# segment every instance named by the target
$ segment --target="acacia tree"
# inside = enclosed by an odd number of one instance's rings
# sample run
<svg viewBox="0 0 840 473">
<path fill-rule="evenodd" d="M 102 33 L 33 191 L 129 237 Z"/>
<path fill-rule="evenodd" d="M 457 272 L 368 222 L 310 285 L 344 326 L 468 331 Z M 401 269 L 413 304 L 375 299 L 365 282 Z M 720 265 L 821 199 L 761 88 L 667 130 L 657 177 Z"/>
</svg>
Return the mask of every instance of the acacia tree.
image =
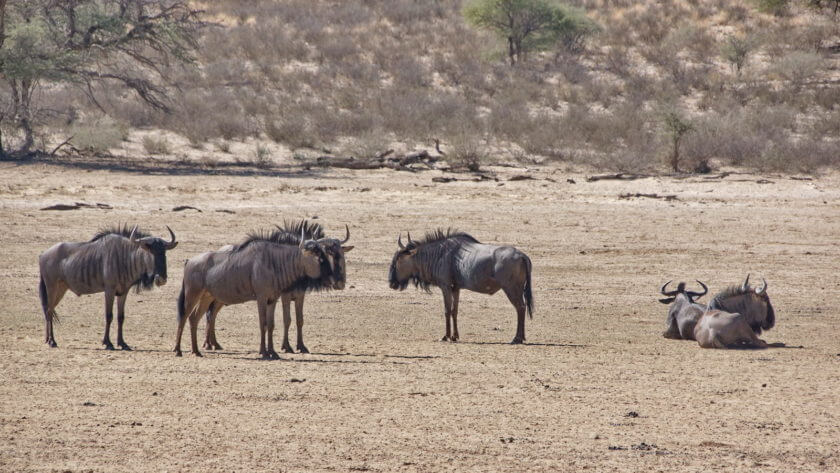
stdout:
<svg viewBox="0 0 840 473">
<path fill-rule="evenodd" d="M 174 62 L 191 62 L 196 45 L 196 33 L 203 24 L 199 19 L 199 11 L 192 9 L 186 1 L 172 0 L 29 0 L 24 2 L 0 0 L 0 80 L 9 92 L 0 112 L 0 131 L 5 124 L 23 134 L 17 149 L 7 150 L 0 133 L 0 157 L 26 155 L 34 146 L 35 109 L 32 96 L 40 85 L 62 83 L 81 85 L 89 97 L 98 107 L 93 86 L 100 83 L 116 83 L 133 90 L 145 104 L 166 112 L 170 111 L 165 69 Z"/>
<path fill-rule="evenodd" d="M 509 62 L 513 65 L 523 60 L 530 51 L 543 50 L 558 44 L 571 48 L 579 47 L 584 37 L 598 30 L 597 24 L 586 16 L 583 11 L 556 0 L 472 0 L 464 7 L 464 15 L 468 22 L 478 27 L 490 30 L 502 37 L 507 43 Z"/>
</svg>

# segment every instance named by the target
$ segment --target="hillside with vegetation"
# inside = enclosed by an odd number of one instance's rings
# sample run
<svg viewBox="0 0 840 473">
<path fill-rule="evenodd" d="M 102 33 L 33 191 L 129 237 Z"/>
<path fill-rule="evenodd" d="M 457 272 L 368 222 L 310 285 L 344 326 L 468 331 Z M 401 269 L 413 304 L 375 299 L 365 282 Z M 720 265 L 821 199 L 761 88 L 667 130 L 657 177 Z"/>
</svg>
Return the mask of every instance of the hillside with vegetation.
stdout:
<svg viewBox="0 0 840 473">
<path fill-rule="evenodd" d="M 565 16 L 588 26 L 577 35 L 539 38 L 525 45 L 531 49 L 514 58 L 507 39 L 469 14 L 477 2 L 398 0 L 335 0 L 233 1 L 191 2 L 193 8 L 203 10 L 193 63 L 168 62 L 158 66 L 166 80 L 168 107 L 151 107 L 138 97 L 137 90 L 118 83 L 88 84 L 42 80 L 32 103 L 39 126 L 36 146 L 48 151 L 71 135 L 76 148 L 100 153 L 119 148 L 132 130 L 166 130 L 183 138 L 195 149 L 221 154 L 247 140 L 272 144 L 276 159 L 323 154 L 368 157 L 396 147 L 433 149 L 436 140 L 452 165 L 501 162 L 569 162 L 622 171 L 706 170 L 710 166 L 733 165 L 765 170 L 812 171 L 840 165 L 840 91 L 837 72 L 840 43 L 836 2 L 813 0 L 696 0 L 680 2 L 613 0 L 570 0 L 561 5 Z M 146 133 L 142 143 L 145 154 L 170 153 L 173 144 L 154 133 Z M 13 119 L 2 121 L 5 142 L 18 141 Z M 2 100 L 8 101 L 8 83 L 3 83 Z"/>
</svg>

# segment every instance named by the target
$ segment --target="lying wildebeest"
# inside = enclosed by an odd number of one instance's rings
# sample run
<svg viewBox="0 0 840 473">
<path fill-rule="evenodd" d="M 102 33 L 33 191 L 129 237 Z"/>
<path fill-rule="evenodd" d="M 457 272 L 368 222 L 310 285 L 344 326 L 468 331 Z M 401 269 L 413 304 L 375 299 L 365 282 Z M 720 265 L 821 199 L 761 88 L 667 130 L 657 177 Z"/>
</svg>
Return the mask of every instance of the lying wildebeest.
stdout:
<svg viewBox="0 0 840 473">
<path fill-rule="evenodd" d="M 770 330 L 775 325 L 775 313 L 767 294 L 767 284 L 765 279 L 762 287 L 753 289 L 749 285 L 749 274 L 741 286 L 732 286 L 718 293 L 698 321 L 694 331 L 695 337 L 702 348 L 766 348 L 768 343 L 760 339 L 756 336 L 764 330 Z"/>
<path fill-rule="evenodd" d="M 532 318 L 533 302 L 531 283 L 531 261 L 527 255 L 511 246 L 498 246 L 482 244 L 466 233 L 450 231 L 444 232 L 439 229 L 425 235 L 425 239 L 418 241 L 412 240 L 409 233 L 407 245 L 403 245 L 400 234 L 398 240 L 399 250 L 394 254 L 389 273 L 390 288 L 403 291 L 410 282 L 428 292 L 431 286 L 437 286 L 442 290 L 445 308 L 446 330 L 443 340 L 457 341 L 459 337 L 457 325 L 459 295 L 461 288 L 485 294 L 494 294 L 502 288 L 517 312 L 517 332 L 511 343 L 518 344 L 525 342 L 525 309 Z M 450 317 L 454 328 L 450 331 Z"/>
<path fill-rule="evenodd" d="M 349 228 L 345 225 L 346 235 L 344 240 L 325 238 L 322 225 L 304 220 L 294 223 L 285 222 L 283 227 L 277 227 L 278 231 L 272 234 L 271 239 L 278 243 L 296 246 L 300 243 L 302 233 L 305 240 L 317 240 L 318 244 L 324 249 L 332 269 L 332 286 L 309 285 L 308 290 L 334 289 L 339 290 L 344 289 L 346 281 L 346 264 L 344 254 L 352 250 L 354 246 L 342 246 L 350 237 Z M 281 293 L 281 299 L 283 310 L 284 332 L 284 338 L 282 346 L 283 351 L 290 353 L 294 352 L 289 342 L 289 330 L 291 323 L 290 305 L 293 300 L 295 304 L 297 331 L 297 350 L 302 353 L 310 352 L 303 342 L 302 328 L 304 323 L 303 310 L 304 299 L 306 291 L 301 288 L 293 291 Z M 206 338 L 204 347 L 210 349 L 223 349 L 216 339 L 215 330 L 215 320 L 223 304 L 213 300 L 206 314 L 207 323 Z M 218 251 L 230 250 L 234 247 L 229 245 Z M 205 258 L 206 253 L 195 258 Z"/>
<path fill-rule="evenodd" d="M 665 338 L 674 339 L 679 339 L 694 340 L 694 329 L 697 321 L 706 309 L 706 306 L 695 302 L 696 299 L 703 296 L 709 291 L 705 284 L 698 280 L 698 282 L 703 289 L 703 293 L 688 291 L 684 290 L 686 286 L 684 282 L 680 282 L 676 290 L 670 291 L 665 291 L 668 285 L 671 281 L 666 282 L 660 290 L 661 294 L 668 297 L 658 300 L 664 304 L 670 304 L 667 321 L 667 328 L 663 335 Z"/>
<path fill-rule="evenodd" d="M 171 238 L 169 242 L 142 232 L 135 226 L 131 229 L 127 226 L 99 231 L 89 242 L 59 242 L 39 256 L 40 278 L 39 293 L 46 324 L 46 343 L 53 347 L 57 346 L 53 331 L 53 321 L 57 320 L 56 307 L 68 289 L 77 295 L 105 292 L 105 331 L 102 343 L 110 350 L 115 349 L 110 340 L 110 326 L 113 319 L 113 301 L 117 298 L 118 345 L 124 350 L 130 350 L 123 337 L 124 309 L 128 291 L 133 286 L 139 290 L 164 285 L 167 277 L 166 252 L 176 247 L 178 243 L 172 230 L 167 226 Z"/>
<path fill-rule="evenodd" d="M 189 318 L 191 333 L 192 352 L 199 356 L 196 331 L 199 318 L 210 308 L 211 303 L 230 305 L 257 300 L 261 340 L 259 353 L 265 358 L 279 358 L 273 346 L 274 312 L 277 300 L 285 293 L 316 287 L 323 287 L 332 283 L 332 272 L 327 255 L 321 246 L 314 240 L 306 240 L 302 234 L 298 246 L 278 243 L 274 234 L 253 233 L 243 242 L 230 250 L 213 252 L 207 257 L 195 261 L 191 260 L 185 265 L 183 282 L 178 301 L 178 325 L 175 349 L 176 355 L 181 356 L 180 342 L 185 322 Z"/>
</svg>

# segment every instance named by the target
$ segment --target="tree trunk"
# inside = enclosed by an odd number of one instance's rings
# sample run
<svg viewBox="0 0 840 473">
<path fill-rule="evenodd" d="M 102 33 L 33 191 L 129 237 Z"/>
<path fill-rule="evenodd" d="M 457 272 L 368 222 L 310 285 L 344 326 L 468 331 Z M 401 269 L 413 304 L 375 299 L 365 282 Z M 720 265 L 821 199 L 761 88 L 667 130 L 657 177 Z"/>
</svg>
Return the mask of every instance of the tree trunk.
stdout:
<svg viewBox="0 0 840 473">
<path fill-rule="evenodd" d="M 514 66 L 516 62 L 515 58 L 516 56 L 514 42 L 513 37 L 508 36 L 508 49 L 509 59 L 512 67 L 513 66 Z"/>
<path fill-rule="evenodd" d="M 674 147 L 673 152 L 671 159 L 671 165 L 674 172 L 679 172 L 679 144 L 680 138 L 676 136 L 673 140 Z"/>
</svg>

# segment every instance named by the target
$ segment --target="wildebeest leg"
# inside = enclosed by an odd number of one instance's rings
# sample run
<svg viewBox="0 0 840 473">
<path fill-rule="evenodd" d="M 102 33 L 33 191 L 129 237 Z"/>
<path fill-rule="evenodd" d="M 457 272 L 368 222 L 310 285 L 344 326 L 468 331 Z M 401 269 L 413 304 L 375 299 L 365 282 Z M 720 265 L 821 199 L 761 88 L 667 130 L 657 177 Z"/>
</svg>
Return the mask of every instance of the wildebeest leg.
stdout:
<svg viewBox="0 0 840 473">
<path fill-rule="evenodd" d="M 198 306 L 198 310 L 189 313 L 190 332 L 192 353 L 199 357 L 203 356 L 198 347 L 197 336 L 197 330 L 198 324 L 202 316 L 209 308 L 211 301 L 202 299 Z"/>
<path fill-rule="evenodd" d="M 127 293 L 117 297 L 117 311 L 118 333 L 118 346 L 122 348 L 123 350 L 130 351 L 131 349 L 127 344 L 124 339 L 123 334 L 123 328 L 125 316 L 125 305 L 127 297 Z"/>
<path fill-rule="evenodd" d="M 444 287 L 446 288 L 441 288 L 444 300 L 445 316 L 445 321 L 446 329 L 444 337 L 440 340 L 444 341 L 451 340 L 451 331 L 450 322 L 452 306 L 452 292 L 450 287 Z"/>
<path fill-rule="evenodd" d="M 63 297 L 67 290 L 67 287 L 61 283 L 50 284 L 49 290 L 45 281 L 41 278 L 40 287 L 40 296 L 45 319 L 45 342 L 51 347 L 58 347 L 54 335 L 54 323 L 57 318 L 55 308 Z"/>
<path fill-rule="evenodd" d="M 176 342 L 174 350 L 177 356 L 182 356 L 181 345 L 181 341 L 182 335 L 187 319 L 191 317 L 199 301 L 199 297 L 189 291 L 185 291 L 182 285 L 181 294 L 178 299 L 178 325 L 176 333 Z"/>
<path fill-rule="evenodd" d="M 516 335 L 510 344 L 521 344 L 526 340 L 525 335 L 525 312 L 526 308 L 523 297 L 522 290 L 510 289 L 504 288 L 504 291 L 508 298 L 515 308 L 517 312 L 517 328 Z"/>
<path fill-rule="evenodd" d="M 294 353 L 294 351 L 290 345 L 289 340 L 289 331 L 291 323 L 290 306 L 291 300 L 291 296 L 284 293 L 281 297 L 282 309 L 283 313 L 284 333 L 284 337 L 282 346 L 282 350 L 287 353 Z"/>
<path fill-rule="evenodd" d="M 300 353 L 309 353 L 309 351 L 303 342 L 303 336 L 302 331 L 304 323 L 303 305 L 304 301 L 304 295 L 302 292 L 300 295 L 296 296 L 295 301 L 296 318 L 297 334 L 297 348 Z"/>
<path fill-rule="evenodd" d="M 110 340 L 110 328 L 113 318 L 113 305 L 115 296 L 115 292 L 113 288 L 105 288 L 105 328 L 103 340 L 102 342 L 107 350 L 114 350 L 114 346 Z"/>
<path fill-rule="evenodd" d="M 459 335 L 457 323 L 458 308 L 459 302 L 460 288 L 453 288 L 452 295 L 452 307 L 451 312 L 453 327 L 453 332 L 450 340 L 455 342 L 459 340 Z"/>
<path fill-rule="evenodd" d="M 275 351 L 273 343 L 273 333 L 275 326 L 275 312 L 277 300 L 267 302 L 266 307 L 266 321 L 267 343 L 267 351 L 271 359 L 280 359 L 279 355 Z"/>
<path fill-rule="evenodd" d="M 216 339 L 215 330 L 215 323 L 219 312 L 223 306 L 218 300 L 212 302 L 206 314 L 206 321 L 207 325 L 206 330 L 206 334 L 204 348 L 216 350 L 221 350 L 223 349 Z"/>
</svg>

